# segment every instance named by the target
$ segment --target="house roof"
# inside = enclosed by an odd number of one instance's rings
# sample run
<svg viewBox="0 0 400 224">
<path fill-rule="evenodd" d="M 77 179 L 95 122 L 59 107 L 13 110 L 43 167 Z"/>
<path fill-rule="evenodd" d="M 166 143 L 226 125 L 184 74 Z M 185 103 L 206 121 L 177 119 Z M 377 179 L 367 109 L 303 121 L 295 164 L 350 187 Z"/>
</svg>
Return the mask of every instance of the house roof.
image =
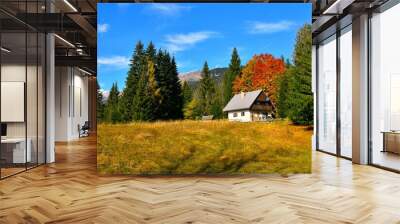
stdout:
<svg viewBox="0 0 400 224">
<path fill-rule="evenodd" d="M 233 96 L 232 98 L 224 108 L 223 110 L 224 112 L 242 110 L 246 109 L 250 109 L 250 108 L 253 104 L 262 91 L 263 90 L 258 90 L 250 92 L 245 92 L 239 93 Z"/>
</svg>

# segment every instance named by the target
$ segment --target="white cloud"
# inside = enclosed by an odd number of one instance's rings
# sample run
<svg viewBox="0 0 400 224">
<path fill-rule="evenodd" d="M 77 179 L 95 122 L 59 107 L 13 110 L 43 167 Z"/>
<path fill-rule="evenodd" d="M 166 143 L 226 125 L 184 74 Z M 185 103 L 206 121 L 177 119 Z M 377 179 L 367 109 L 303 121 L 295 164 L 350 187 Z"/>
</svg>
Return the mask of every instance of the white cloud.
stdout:
<svg viewBox="0 0 400 224">
<path fill-rule="evenodd" d="M 104 65 L 111 66 L 115 67 L 122 68 L 128 67 L 130 61 L 128 57 L 122 56 L 113 56 L 109 57 L 99 57 L 97 61 L 99 65 Z"/>
<path fill-rule="evenodd" d="M 164 15 L 170 15 L 168 16 L 178 15 L 183 11 L 187 11 L 191 9 L 191 7 L 186 5 L 179 4 L 165 3 L 154 3 L 150 4 L 150 9 Z"/>
<path fill-rule="evenodd" d="M 219 33 L 211 31 L 201 31 L 199 32 L 193 32 L 184 34 L 180 34 L 166 35 L 166 42 L 164 45 L 167 50 L 171 52 L 177 52 L 185 50 L 191 47 L 200 42 L 204 41 L 208 39 L 213 38 L 219 35 Z"/>
<path fill-rule="evenodd" d="M 284 20 L 282 21 L 281 21 L 273 23 L 265 22 L 255 21 L 248 23 L 250 24 L 249 29 L 249 33 L 256 34 L 263 34 L 274 33 L 288 30 L 292 28 L 294 24 L 293 22 Z"/>
<path fill-rule="evenodd" d="M 109 24 L 98 24 L 98 31 L 99 33 L 103 33 L 107 32 L 109 28 Z"/>
</svg>

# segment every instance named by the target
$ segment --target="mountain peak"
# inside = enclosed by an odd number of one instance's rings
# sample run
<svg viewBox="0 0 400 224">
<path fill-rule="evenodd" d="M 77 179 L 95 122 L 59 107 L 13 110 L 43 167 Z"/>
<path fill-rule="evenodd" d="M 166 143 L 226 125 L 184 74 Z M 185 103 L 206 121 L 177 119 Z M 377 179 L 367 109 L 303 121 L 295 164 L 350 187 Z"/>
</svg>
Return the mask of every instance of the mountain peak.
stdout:
<svg viewBox="0 0 400 224">
<path fill-rule="evenodd" d="M 200 71 L 195 71 L 184 73 L 179 74 L 178 76 L 181 81 L 182 82 L 186 81 L 187 82 L 195 82 L 199 81 L 202 77 L 201 71 L 199 70 Z M 226 68 L 215 68 L 210 70 L 210 73 L 213 78 L 217 80 L 221 80 L 225 71 L 228 69 Z"/>
<path fill-rule="evenodd" d="M 201 73 L 201 71 L 191 71 L 193 72 L 182 73 L 178 75 L 179 78 L 181 82 L 195 82 L 200 80 L 202 76 Z"/>
</svg>

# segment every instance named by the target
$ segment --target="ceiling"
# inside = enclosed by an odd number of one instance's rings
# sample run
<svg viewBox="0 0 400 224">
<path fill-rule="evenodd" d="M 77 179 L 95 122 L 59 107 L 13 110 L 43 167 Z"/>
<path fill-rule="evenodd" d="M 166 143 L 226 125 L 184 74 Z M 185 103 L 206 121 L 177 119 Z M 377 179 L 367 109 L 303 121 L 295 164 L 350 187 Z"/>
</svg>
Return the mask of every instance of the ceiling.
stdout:
<svg viewBox="0 0 400 224">
<path fill-rule="evenodd" d="M 8 45 L 7 47 L 13 49 L 9 56 L 10 59 L 13 54 L 17 59 L 17 55 L 26 55 L 25 48 L 25 32 L 27 31 L 28 35 L 27 42 L 35 36 L 28 33 L 42 33 L 46 32 L 55 33 L 55 60 L 56 66 L 77 66 L 95 75 L 97 67 L 97 0 L 0 0 L 0 23 L 2 32 L 3 46 Z M 28 43 L 27 47 L 28 57 L 32 54 L 37 51 L 33 43 Z"/>
</svg>

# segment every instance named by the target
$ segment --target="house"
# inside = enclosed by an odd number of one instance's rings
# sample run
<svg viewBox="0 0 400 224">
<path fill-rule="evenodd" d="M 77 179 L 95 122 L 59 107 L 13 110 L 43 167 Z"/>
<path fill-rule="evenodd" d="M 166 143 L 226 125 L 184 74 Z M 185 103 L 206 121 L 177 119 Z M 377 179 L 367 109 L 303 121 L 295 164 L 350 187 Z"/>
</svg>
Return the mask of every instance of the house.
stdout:
<svg viewBox="0 0 400 224">
<path fill-rule="evenodd" d="M 274 107 L 272 103 L 265 92 L 261 90 L 258 90 L 250 92 L 242 92 L 233 96 L 232 98 L 224 108 L 223 111 L 228 113 L 228 119 L 231 121 L 239 121 L 243 122 L 260 121 L 265 120 L 274 116 Z"/>
</svg>

